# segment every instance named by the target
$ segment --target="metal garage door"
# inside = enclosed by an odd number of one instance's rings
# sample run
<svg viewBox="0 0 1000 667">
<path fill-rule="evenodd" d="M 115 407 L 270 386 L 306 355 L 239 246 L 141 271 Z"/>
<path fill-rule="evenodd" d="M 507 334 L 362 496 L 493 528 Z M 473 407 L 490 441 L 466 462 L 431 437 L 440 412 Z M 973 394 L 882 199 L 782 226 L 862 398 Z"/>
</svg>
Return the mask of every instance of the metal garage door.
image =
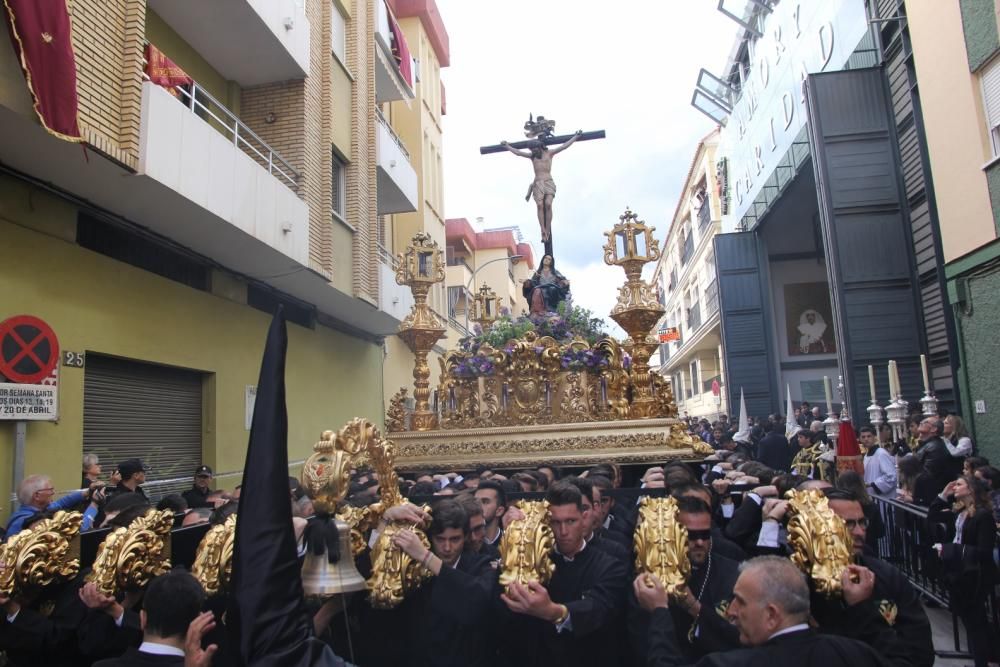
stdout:
<svg viewBox="0 0 1000 667">
<path fill-rule="evenodd" d="M 122 459 L 140 457 L 151 469 L 147 475 L 147 494 L 156 497 L 189 488 L 194 469 L 202 459 L 202 373 L 90 354 L 86 355 L 84 398 L 84 452 L 94 452 L 99 455 L 106 479 Z M 163 485 L 149 483 L 173 478 L 184 478 L 177 482 Z"/>
</svg>

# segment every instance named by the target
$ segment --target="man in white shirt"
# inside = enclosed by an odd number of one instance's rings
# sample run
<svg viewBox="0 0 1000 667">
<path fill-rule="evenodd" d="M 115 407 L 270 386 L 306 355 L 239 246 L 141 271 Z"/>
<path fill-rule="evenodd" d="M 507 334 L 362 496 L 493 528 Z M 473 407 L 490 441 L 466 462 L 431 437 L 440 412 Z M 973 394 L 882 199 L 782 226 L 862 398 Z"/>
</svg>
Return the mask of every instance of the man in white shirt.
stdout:
<svg viewBox="0 0 1000 667">
<path fill-rule="evenodd" d="M 870 492 L 882 496 L 893 495 L 897 487 L 897 472 L 895 459 L 890 453 L 879 445 L 876 433 L 872 427 L 864 426 L 859 429 L 859 438 L 861 445 L 865 448 L 864 465 L 864 481 Z"/>
</svg>

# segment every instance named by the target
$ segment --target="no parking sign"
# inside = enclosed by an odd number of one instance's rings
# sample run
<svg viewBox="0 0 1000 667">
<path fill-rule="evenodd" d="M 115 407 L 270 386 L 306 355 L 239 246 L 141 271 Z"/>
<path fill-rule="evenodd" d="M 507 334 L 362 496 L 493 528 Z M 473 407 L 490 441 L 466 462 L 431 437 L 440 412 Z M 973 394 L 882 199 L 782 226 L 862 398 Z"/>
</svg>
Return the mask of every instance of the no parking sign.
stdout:
<svg viewBox="0 0 1000 667">
<path fill-rule="evenodd" d="M 0 376 L 7 382 L 0 382 L 0 420 L 37 421 L 58 419 L 58 377 L 59 347 L 57 338 L 52 328 L 42 320 L 30 315 L 19 315 L 0 322 Z"/>
</svg>

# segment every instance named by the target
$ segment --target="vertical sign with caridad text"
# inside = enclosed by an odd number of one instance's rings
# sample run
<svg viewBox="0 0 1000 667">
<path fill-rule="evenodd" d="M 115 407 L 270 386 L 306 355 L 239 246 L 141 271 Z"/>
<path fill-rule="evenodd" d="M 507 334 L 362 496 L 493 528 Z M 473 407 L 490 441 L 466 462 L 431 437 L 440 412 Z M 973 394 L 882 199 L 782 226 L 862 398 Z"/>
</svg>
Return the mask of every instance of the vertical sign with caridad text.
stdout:
<svg viewBox="0 0 1000 667">
<path fill-rule="evenodd" d="M 19 315 L 0 322 L 0 420 L 29 421 L 56 421 L 58 417 L 58 376 L 60 353 L 57 337 L 51 327 L 41 319 L 28 315 Z"/>
</svg>

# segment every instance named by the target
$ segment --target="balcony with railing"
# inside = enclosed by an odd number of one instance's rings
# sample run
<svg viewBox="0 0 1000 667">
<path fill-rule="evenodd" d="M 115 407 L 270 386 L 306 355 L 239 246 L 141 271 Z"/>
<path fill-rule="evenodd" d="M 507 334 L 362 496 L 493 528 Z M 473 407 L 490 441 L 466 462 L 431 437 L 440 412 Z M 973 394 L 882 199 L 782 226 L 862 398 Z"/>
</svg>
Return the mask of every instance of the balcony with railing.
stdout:
<svg viewBox="0 0 1000 667">
<path fill-rule="evenodd" d="M 473 276 L 473 271 L 464 257 L 452 257 L 447 260 L 446 273 L 446 283 L 449 287 L 449 290 L 460 288 L 464 290 L 470 283 Z"/>
<path fill-rule="evenodd" d="M 706 197 L 697 213 L 698 225 L 699 230 L 701 233 L 705 233 L 711 223 L 711 207 L 710 202 L 707 197 Z"/>
<path fill-rule="evenodd" d="M 179 197 L 285 254 L 301 264 L 308 265 L 308 206 L 297 194 L 299 174 L 291 164 L 234 114 L 196 82 L 168 90 L 146 79 L 142 89 L 138 174 L 153 179 L 173 194 L 145 203 L 175 211 L 175 218 L 184 216 L 171 198 Z M 212 252 L 223 245 L 212 233 L 213 228 L 202 221 L 199 231 L 203 242 L 212 244 Z M 237 248 L 228 246 L 225 252 L 238 252 Z"/>
<path fill-rule="evenodd" d="M 700 308 L 700 304 L 696 302 L 687 310 L 687 325 L 688 331 L 692 333 L 698 330 L 701 326 L 702 322 Z"/>
<path fill-rule="evenodd" d="M 310 25 L 305 12 L 305 4 L 299 0 L 148 0 L 148 7 L 225 79 L 246 87 L 304 78 L 310 74 Z"/>
<path fill-rule="evenodd" d="M 692 257 L 694 249 L 694 244 L 692 235 L 689 233 L 685 238 L 681 250 L 680 261 L 681 265 L 685 265 Z"/>
<path fill-rule="evenodd" d="M 705 312 L 706 319 L 709 319 L 718 312 L 719 308 L 718 288 L 718 284 L 716 280 L 713 280 L 705 290 L 704 300 L 706 305 Z"/>
<path fill-rule="evenodd" d="M 377 122 L 376 143 L 377 162 L 378 214 L 383 215 L 417 211 L 419 199 L 417 175 L 410 161 L 409 153 L 405 145 L 380 110 L 376 109 Z"/>
<path fill-rule="evenodd" d="M 384 0 L 375 0 L 376 12 L 375 43 L 375 64 L 376 102 L 381 103 L 404 100 L 408 101 L 414 99 L 414 85 L 413 76 L 416 71 L 416 66 L 402 32 L 388 8 Z"/>
<path fill-rule="evenodd" d="M 402 320 L 409 313 L 413 303 L 412 293 L 407 286 L 398 284 L 395 279 L 398 262 L 397 257 L 383 243 L 377 243 L 377 253 L 379 261 L 379 276 L 380 280 L 379 301 L 379 309 L 397 320 Z"/>
</svg>

